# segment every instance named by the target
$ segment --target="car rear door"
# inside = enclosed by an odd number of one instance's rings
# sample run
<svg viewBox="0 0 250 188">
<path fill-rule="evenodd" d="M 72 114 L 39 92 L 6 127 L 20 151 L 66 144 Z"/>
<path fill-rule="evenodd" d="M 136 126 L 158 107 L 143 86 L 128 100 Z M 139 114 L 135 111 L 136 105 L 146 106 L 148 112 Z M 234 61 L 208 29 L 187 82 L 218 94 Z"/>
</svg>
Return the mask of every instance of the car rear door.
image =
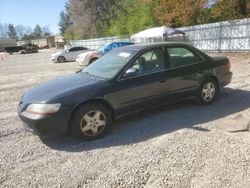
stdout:
<svg viewBox="0 0 250 188">
<path fill-rule="evenodd" d="M 168 81 L 169 77 L 168 72 L 165 65 L 165 59 L 162 47 L 158 47 L 144 52 L 128 67 L 120 77 L 117 82 L 114 88 L 114 92 L 109 95 L 110 100 L 112 101 L 112 105 L 115 107 L 117 115 L 131 112 L 151 107 L 155 105 L 161 104 L 167 101 L 167 98 L 170 91 L 170 85 Z M 136 69 L 137 71 L 133 76 L 126 75 L 131 69 Z"/>
<path fill-rule="evenodd" d="M 68 50 L 70 51 L 67 53 L 67 60 L 70 61 L 75 61 L 78 55 L 84 52 L 81 47 L 74 47 Z"/>
<path fill-rule="evenodd" d="M 167 53 L 169 66 L 169 73 L 171 77 L 171 93 L 172 99 L 178 99 L 196 95 L 195 94 L 199 86 L 202 81 L 203 77 L 206 73 L 205 64 L 205 60 L 198 54 L 193 51 L 193 50 L 186 47 L 180 46 L 177 46 L 173 47 L 165 47 L 165 52 Z"/>
</svg>

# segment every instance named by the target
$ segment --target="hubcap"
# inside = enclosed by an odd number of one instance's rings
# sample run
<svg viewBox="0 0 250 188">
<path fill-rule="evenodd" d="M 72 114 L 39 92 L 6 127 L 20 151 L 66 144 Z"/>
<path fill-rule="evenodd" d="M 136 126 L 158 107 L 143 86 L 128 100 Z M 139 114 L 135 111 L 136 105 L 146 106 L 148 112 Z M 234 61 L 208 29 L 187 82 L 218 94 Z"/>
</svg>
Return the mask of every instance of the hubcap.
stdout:
<svg viewBox="0 0 250 188">
<path fill-rule="evenodd" d="M 208 82 L 210 83 L 205 84 L 202 90 L 202 96 L 203 100 L 207 102 L 211 101 L 214 97 L 216 89 L 215 90 L 215 86 L 212 82 Z"/>
<path fill-rule="evenodd" d="M 64 60 L 64 58 L 63 57 L 59 57 L 58 60 L 59 62 L 63 62 Z"/>
<path fill-rule="evenodd" d="M 101 133 L 104 129 L 106 125 L 106 116 L 100 111 L 96 110 L 86 113 L 82 118 L 80 124 L 80 126 L 82 133 L 88 136 L 95 136 Z"/>
</svg>

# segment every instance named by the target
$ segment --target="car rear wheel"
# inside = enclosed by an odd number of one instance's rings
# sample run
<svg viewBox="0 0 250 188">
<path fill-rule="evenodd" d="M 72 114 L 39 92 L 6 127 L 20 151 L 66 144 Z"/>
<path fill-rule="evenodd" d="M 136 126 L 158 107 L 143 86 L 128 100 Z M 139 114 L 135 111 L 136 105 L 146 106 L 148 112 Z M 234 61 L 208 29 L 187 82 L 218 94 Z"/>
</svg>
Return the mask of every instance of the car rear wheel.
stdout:
<svg viewBox="0 0 250 188">
<path fill-rule="evenodd" d="M 97 139 L 103 136 L 106 132 L 111 123 L 111 114 L 110 112 L 104 105 L 100 104 L 92 103 L 94 104 L 87 104 L 79 108 L 75 113 L 72 118 L 72 120 L 70 123 L 70 127 L 73 134 L 78 138 L 79 138 L 83 140 L 92 140 Z"/>
<path fill-rule="evenodd" d="M 57 59 L 58 62 L 61 63 L 65 61 L 65 57 L 61 56 L 60 55 Z"/>
<path fill-rule="evenodd" d="M 211 78 L 209 78 L 205 80 L 201 85 L 197 95 L 197 102 L 204 105 L 208 105 L 212 103 L 214 103 L 213 102 L 217 96 L 218 92 L 218 86 L 217 82 L 213 79 Z"/>
</svg>

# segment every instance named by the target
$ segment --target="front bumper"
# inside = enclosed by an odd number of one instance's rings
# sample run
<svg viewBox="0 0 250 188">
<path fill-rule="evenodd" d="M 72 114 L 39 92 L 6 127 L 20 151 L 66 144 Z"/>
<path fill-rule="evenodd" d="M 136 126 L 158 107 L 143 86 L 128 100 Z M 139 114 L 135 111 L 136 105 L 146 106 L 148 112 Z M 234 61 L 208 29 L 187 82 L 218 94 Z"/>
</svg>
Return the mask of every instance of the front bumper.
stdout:
<svg viewBox="0 0 250 188">
<path fill-rule="evenodd" d="M 57 61 L 57 58 L 55 57 L 51 57 L 50 61 L 54 63 L 58 62 Z"/>
<path fill-rule="evenodd" d="M 68 132 L 68 122 L 69 116 L 66 110 L 60 111 L 55 114 L 51 115 L 42 115 L 30 113 L 25 111 L 20 112 L 22 111 L 18 108 L 18 115 L 22 121 L 23 122 L 23 126 L 29 131 L 37 135 L 43 136 L 54 135 L 59 135 L 64 134 Z"/>
<path fill-rule="evenodd" d="M 77 59 L 76 62 L 81 66 L 87 66 L 89 64 L 89 60 L 87 59 Z"/>
</svg>

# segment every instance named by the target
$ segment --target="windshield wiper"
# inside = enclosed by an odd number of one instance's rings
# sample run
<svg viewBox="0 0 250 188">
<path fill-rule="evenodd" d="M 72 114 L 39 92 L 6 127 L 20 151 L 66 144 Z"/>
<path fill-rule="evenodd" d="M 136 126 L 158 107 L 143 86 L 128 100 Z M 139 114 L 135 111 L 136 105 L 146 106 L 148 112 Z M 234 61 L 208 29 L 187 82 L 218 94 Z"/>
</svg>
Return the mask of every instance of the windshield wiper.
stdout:
<svg viewBox="0 0 250 188">
<path fill-rule="evenodd" d="M 88 72 L 81 72 L 84 74 L 90 77 L 97 78 L 103 78 L 98 76 L 97 76 Z"/>
</svg>

